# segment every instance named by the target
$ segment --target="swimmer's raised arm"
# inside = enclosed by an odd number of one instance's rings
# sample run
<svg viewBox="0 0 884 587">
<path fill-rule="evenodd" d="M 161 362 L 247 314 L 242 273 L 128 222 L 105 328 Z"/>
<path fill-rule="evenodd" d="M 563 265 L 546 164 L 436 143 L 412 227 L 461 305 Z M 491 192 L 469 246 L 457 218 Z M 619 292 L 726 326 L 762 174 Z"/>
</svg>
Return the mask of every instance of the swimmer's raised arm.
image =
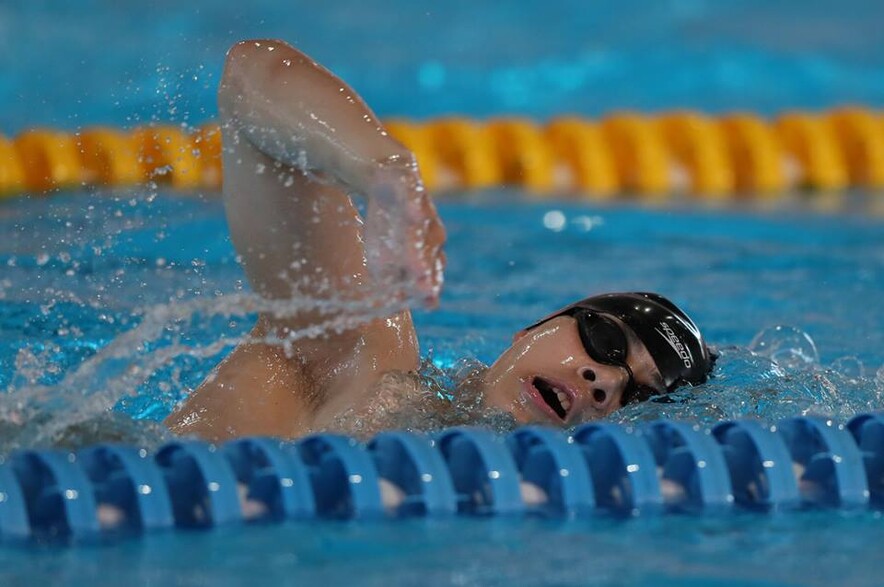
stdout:
<svg viewBox="0 0 884 587">
<path fill-rule="evenodd" d="M 226 143 L 234 143 L 244 139 L 273 160 L 365 196 L 369 205 L 364 236 L 370 271 L 376 276 L 387 270 L 396 279 L 413 278 L 419 294 L 429 304 L 437 302 L 444 262 L 441 250 L 444 232 L 424 188 L 412 153 L 387 133 L 375 115 L 354 91 L 337 77 L 302 53 L 281 41 L 260 40 L 239 42 L 229 51 L 219 94 L 219 103 Z M 225 165 L 236 165 L 238 161 L 225 156 Z"/>
<path fill-rule="evenodd" d="M 372 426 L 360 417 L 388 410 L 407 395 L 408 388 L 383 386 L 387 374 L 419 369 L 420 353 L 410 314 L 392 294 L 411 277 L 425 301 L 436 301 L 442 276 L 444 230 L 424 189 L 412 154 L 387 134 L 375 116 L 348 86 L 298 51 L 278 41 L 251 41 L 238 44 L 229 52 L 219 96 L 223 137 L 223 194 L 231 236 L 252 289 L 261 296 L 262 309 L 251 337 L 239 345 L 166 421 L 172 430 L 213 440 L 255 434 L 291 437 L 332 427 L 345 415 L 364 433 Z M 569 426 L 608 415 L 622 405 L 705 381 L 715 361 L 693 321 L 669 300 L 656 294 L 630 292 L 592 296 L 570 305 L 517 333 L 511 346 L 475 381 L 484 406 L 507 411 L 518 421 Z M 354 191 L 366 196 L 367 211 L 364 223 L 349 195 Z M 526 503 L 546 499 L 536 488 L 523 486 Z"/>
<path fill-rule="evenodd" d="M 335 178 L 353 189 L 364 189 L 377 179 L 377 168 L 387 165 L 398 165 L 406 174 L 413 159 L 412 155 L 404 146 L 388 135 L 375 115 L 356 93 L 340 79 L 299 51 L 281 41 L 262 40 L 238 42 L 229 51 L 219 94 L 219 108 L 226 121 L 235 125 L 258 148 L 275 159 L 310 170 L 317 170 L 333 173 Z"/>
<path fill-rule="evenodd" d="M 239 345 L 166 421 L 173 431 L 218 440 L 246 434 L 271 434 L 289 438 L 324 427 L 342 413 L 370 400 L 369 389 L 387 372 L 417 370 L 419 360 L 418 345 L 410 314 L 395 298 L 411 280 L 426 303 L 436 302 L 442 277 L 444 229 L 424 189 L 412 154 L 385 132 L 375 116 L 349 87 L 301 53 L 280 41 L 248 41 L 235 45 L 229 52 L 219 93 L 223 147 L 223 197 L 231 237 L 252 289 L 265 300 L 278 301 L 262 311 L 250 338 Z M 367 212 L 364 224 L 348 194 L 357 192 L 366 197 Z M 373 311 L 366 317 L 366 301 Z"/>
</svg>

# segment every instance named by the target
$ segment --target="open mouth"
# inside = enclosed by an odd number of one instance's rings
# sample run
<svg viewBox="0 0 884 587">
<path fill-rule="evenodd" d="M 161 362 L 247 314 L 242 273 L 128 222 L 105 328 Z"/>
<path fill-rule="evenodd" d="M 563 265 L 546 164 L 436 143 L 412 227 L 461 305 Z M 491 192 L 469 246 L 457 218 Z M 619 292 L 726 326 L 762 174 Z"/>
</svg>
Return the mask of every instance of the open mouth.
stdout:
<svg viewBox="0 0 884 587">
<path fill-rule="evenodd" d="M 554 383 L 542 377 L 536 376 L 531 381 L 533 386 L 539 393 L 542 400 L 561 420 L 565 420 L 572 406 L 572 397 L 568 391 Z"/>
</svg>

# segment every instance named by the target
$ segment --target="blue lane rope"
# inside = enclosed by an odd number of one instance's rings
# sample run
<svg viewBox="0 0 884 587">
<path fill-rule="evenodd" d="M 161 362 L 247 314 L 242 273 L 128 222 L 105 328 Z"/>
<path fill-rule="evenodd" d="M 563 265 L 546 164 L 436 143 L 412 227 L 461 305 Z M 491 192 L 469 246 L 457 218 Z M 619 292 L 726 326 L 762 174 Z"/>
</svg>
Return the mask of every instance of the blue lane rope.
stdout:
<svg viewBox="0 0 884 587">
<path fill-rule="evenodd" d="M 586 424 L 576 430 L 572 438 L 585 453 L 593 481 L 596 505 L 602 510 L 630 515 L 659 513 L 663 503 L 659 480 L 653 455 L 647 443 L 630 429 L 612 424 Z"/>
<path fill-rule="evenodd" d="M 574 518 L 602 515 L 629 516 L 667 513 L 718 514 L 739 510 L 771 513 L 812 508 L 882 509 L 884 505 L 884 414 L 861 414 L 844 425 L 819 417 L 795 417 L 767 426 L 751 420 L 721 422 L 709 430 L 691 424 L 662 420 L 634 427 L 603 423 L 588 423 L 569 433 L 530 425 L 503 436 L 481 428 L 452 428 L 430 435 L 399 431 L 382 432 L 366 444 L 336 434 L 317 434 L 292 442 L 260 437 L 236 439 L 219 446 L 184 438 L 164 445 L 154 454 L 139 448 L 104 444 L 70 453 L 58 450 L 22 450 L 0 463 L 0 540 L 15 541 L 34 539 L 88 539 L 135 535 L 161 529 L 218 527 L 246 523 L 270 523 L 288 520 L 521 515 Z"/>
<path fill-rule="evenodd" d="M 764 511 L 797 509 L 800 505 L 801 499 L 798 483 L 792 468 L 792 458 L 786 446 L 775 432 L 755 421 L 721 422 L 712 429 L 712 433 L 721 446 L 728 468 L 736 503 L 746 509 Z"/>
</svg>

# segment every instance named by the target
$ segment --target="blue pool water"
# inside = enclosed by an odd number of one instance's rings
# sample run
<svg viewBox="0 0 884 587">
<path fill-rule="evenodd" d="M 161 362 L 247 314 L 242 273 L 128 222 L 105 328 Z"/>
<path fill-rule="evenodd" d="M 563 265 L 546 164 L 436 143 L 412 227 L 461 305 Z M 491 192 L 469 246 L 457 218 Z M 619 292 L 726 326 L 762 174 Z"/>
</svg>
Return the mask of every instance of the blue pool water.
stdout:
<svg viewBox="0 0 884 587">
<path fill-rule="evenodd" d="M 380 115 L 432 116 L 451 113 L 484 116 L 514 112 L 544 118 L 565 112 L 595 115 L 625 107 L 653 111 L 670 108 L 695 108 L 718 112 L 737 109 L 774 113 L 789 107 L 821 108 L 844 103 L 884 106 L 884 40 L 878 32 L 884 9 L 877 0 L 845 0 L 835 9 L 828 0 L 770 2 L 763 0 L 633 0 L 629 1 L 527 0 L 511 3 L 465 0 L 440 3 L 388 0 L 319 2 L 304 0 L 213 0 L 134 2 L 42 0 L 2 3 L 0 15 L 0 133 L 44 123 L 69 128 L 98 123 L 131 125 L 154 120 L 197 123 L 216 115 L 215 92 L 226 48 L 242 38 L 277 37 L 292 42 L 348 81 Z"/>
<path fill-rule="evenodd" d="M 571 300 L 603 291 L 661 291 L 690 310 L 710 342 L 724 353 L 719 375 L 708 387 L 725 394 L 719 411 L 705 415 L 708 421 L 754 413 L 733 394 L 747 384 L 765 392 L 772 384 L 755 371 L 770 367 L 746 362 L 749 345 L 762 330 L 782 324 L 804 332 L 816 343 L 816 367 L 833 367 L 845 377 L 831 384 L 853 394 L 835 402 L 816 373 L 801 381 L 774 379 L 781 393 L 791 384 L 807 389 L 808 405 L 774 401 L 762 415 L 771 419 L 815 406 L 819 412 L 841 417 L 878 407 L 875 377 L 884 360 L 884 311 L 878 303 L 884 294 L 884 228 L 870 200 L 835 216 L 814 212 L 798 202 L 784 202 L 774 211 L 691 209 L 602 206 L 565 200 L 539 203 L 519 199 L 519 193 L 498 192 L 462 201 L 451 197 L 440 205 L 449 232 L 447 281 L 439 311 L 415 313 L 424 351 L 439 367 L 450 367 L 465 357 L 491 362 L 519 328 Z M 220 200 L 132 194 L 73 194 L 44 201 L 22 199 L 5 204 L 0 224 L 6 240 L 2 263 L 3 328 L 0 340 L 1 384 L 13 393 L 0 406 L 12 410 L 24 396 L 45 405 L 77 388 L 79 395 L 96 403 L 83 416 L 113 407 L 139 419 L 160 420 L 250 328 L 255 317 L 238 300 L 248 289 L 229 240 Z M 106 382 L 125 376 L 127 384 L 111 389 Z M 143 366 L 143 371 L 125 374 L 130 362 Z M 34 385 L 48 386 L 37 394 Z"/>
<path fill-rule="evenodd" d="M 564 200 L 536 203 L 520 200 L 518 193 L 498 192 L 464 201 L 449 198 L 439 206 L 450 232 L 448 281 L 439 312 L 416 314 L 424 348 L 443 367 L 467 356 L 490 361 L 515 329 L 559 304 L 589 292 L 631 288 L 661 290 L 688 307 L 722 353 L 715 379 L 680 403 L 639 406 L 617 413 L 615 420 L 633 421 L 665 416 L 707 423 L 750 414 L 769 421 L 810 411 L 844 419 L 857 412 L 880 408 L 884 286 L 884 231 L 873 202 L 861 197 L 838 214 L 822 214 L 797 201 L 771 210 L 651 209 L 634 206 L 603 206 Z M 774 516 L 750 514 L 705 518 L 676 516 L 618 521 L 479 520 L 296 524 L 153 536 L 102 546 L 0 547 L 0 582 L 50 580 L 60 584 L 120 584 L 237 585 L 259 574 L 280 583 L 384 584 L 737 585 L 876 585 L 880 512 L 807 512 Z M 127 425 L 128 418 L 94 419 L 109 407 L 144 420 L 160 419 L 187 388 L 197 384 L 225 348 L 200 353 L 222 337 L 245 333 L 252 318 L 229 303 L 241 290 L 242 277 L 226 233 L 221 205 L 217 200 L 136 194 L 66 194 L 48 201 L 20 200 L 4 204 L 0 230 L 4 235 L 0 354 L 8 395 L 0 399 L 2 414 L 12 414 L 23 398 L 36 407 L 37 419 L 22 428 L 6 426 L 0 436 L 6 446 L 44 444 L 58 438 L 68 445 L 110 436 L 151 444 L 163 439 L 157 429 Z M 755 334 L 777 323 L 799 328 L 815 340 L 819 363 L 785 371 L 747 350 Z"/>
<path fill-rule="evenodd" d="M 494 114 L 513 111 L 543 118 L 563 111 L 594 115 L 618 108 L 695 107 L 716 112 L 740 107 L 770 113 L 794 106 L 817 108 L 848 102 L 884 105 L 884 42 L 876 29 L 883 13 L 879 2 L 845 2 L 835 12 L 827 2 L 608 2 L 446 3 L 442 6 L 396 0 L 324 3 L 256 1 L 119 3 L 48 0 L 0 5 L 0 133 L 42 124 L 73 128 L 96 123 L 128 125 L 154 120 L 197 123 L 215 116 L 214 93 L 225 48 L 233 41 L 249 36 L 278 36 L 294 42 L 351 82 L 382 115 Z M 632 407 L 614 416 L 625 423 L 665 416 L 707 423 L 745 415 L 770 420 L 802 413 L 822 413 L 840 419 L 884 406 L 884 227 L 880 197 L 852 193 L 840 199 L 796 195 L 772 207 L 698 208 L 685 202 L 661 209 L 633 203 L 606 206 L 560 198 L 530 203 L 519 192 L 505 191 L 444 200 L 440 210 L 450 233 L 448 280 L 439 311 L 415 315 L 425 355 L 445 369 L 465 358 L 493 360 L 513 331 L 565 302 L 594 292 L 630 289 L 660 290 L 688 308 L 722 356 L 714 380 L 676 403 Z M 239 302 L 249 294 L 228 238 L 221 205 L 212 194 L 183 196 L 147 188 L 111 193 L 72 193 L 2 202 L 0 213 L 0 389 L 0 449 L 113 437 L 154 445 L 165 437 L 156 423 L 228 351 L 254 318 Z M 749 514 L 708 518 L 680 516 L 622 521 L 473 520 L 303 524 L 159 535 L 107 545 L 0 547 L 0 584 L 118 585 L 237 585 L 260 577 L 270 583 L 500 585 L 877 585 L 881 515 L 877 512 L 806 512 L 772 517 Z M 817 356 L 811 363 L 773 366 L 756 336 Z M 800 330 L 814 341 L 817 355 L 802 334 L 770 334 L 777 324 Z"/>
<path fill-rule="evenodd" d="M 208 533 L 161 535 L 112 546 L 59 550 L 0 550 L 0 577 L 5 585 L 200 585 L 237 586 L 260 580 L 261 584 L 304 585 L 523 585 L 681 587 L 759 587 L 807 585 L 879 586 L 880 516 L 809 513 L 798 517 L 774 518 L 753 515 L 724 519 L 697 519 L 681 517 L 623 522 L 596 520 L 566 523 L 487 519 L 479 521 L 311 524 L 238 529 Z"/>
</svg>

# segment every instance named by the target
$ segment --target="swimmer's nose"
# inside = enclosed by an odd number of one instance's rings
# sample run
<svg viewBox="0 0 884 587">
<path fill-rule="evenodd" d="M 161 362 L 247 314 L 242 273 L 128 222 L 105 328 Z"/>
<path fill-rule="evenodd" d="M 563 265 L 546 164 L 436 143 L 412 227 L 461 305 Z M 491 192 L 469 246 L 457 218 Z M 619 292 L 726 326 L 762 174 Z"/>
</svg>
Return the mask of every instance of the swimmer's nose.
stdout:
<svg viewBox="0 0 884 587">
<path fill-rule="evenodd" d="M 595 387 L 591 391 L 590 400 L 591 406 L 600 412 L 607 414 L 611 410 L 613 402 L 613 394 L 601 387 Z"/>
<path fill-rule="evenodd" d="M 594 410 L 606 414 L 612 411 L 616 406 L 617 399 L 612 391 L 616 387 L 617 383 L 610 377 L 600 372 L 589 367 L 584 367 L 579 370 L 579 374 L 585 382 L 588 393 L 588 400 L 589 406 Z"/>
</svg>

